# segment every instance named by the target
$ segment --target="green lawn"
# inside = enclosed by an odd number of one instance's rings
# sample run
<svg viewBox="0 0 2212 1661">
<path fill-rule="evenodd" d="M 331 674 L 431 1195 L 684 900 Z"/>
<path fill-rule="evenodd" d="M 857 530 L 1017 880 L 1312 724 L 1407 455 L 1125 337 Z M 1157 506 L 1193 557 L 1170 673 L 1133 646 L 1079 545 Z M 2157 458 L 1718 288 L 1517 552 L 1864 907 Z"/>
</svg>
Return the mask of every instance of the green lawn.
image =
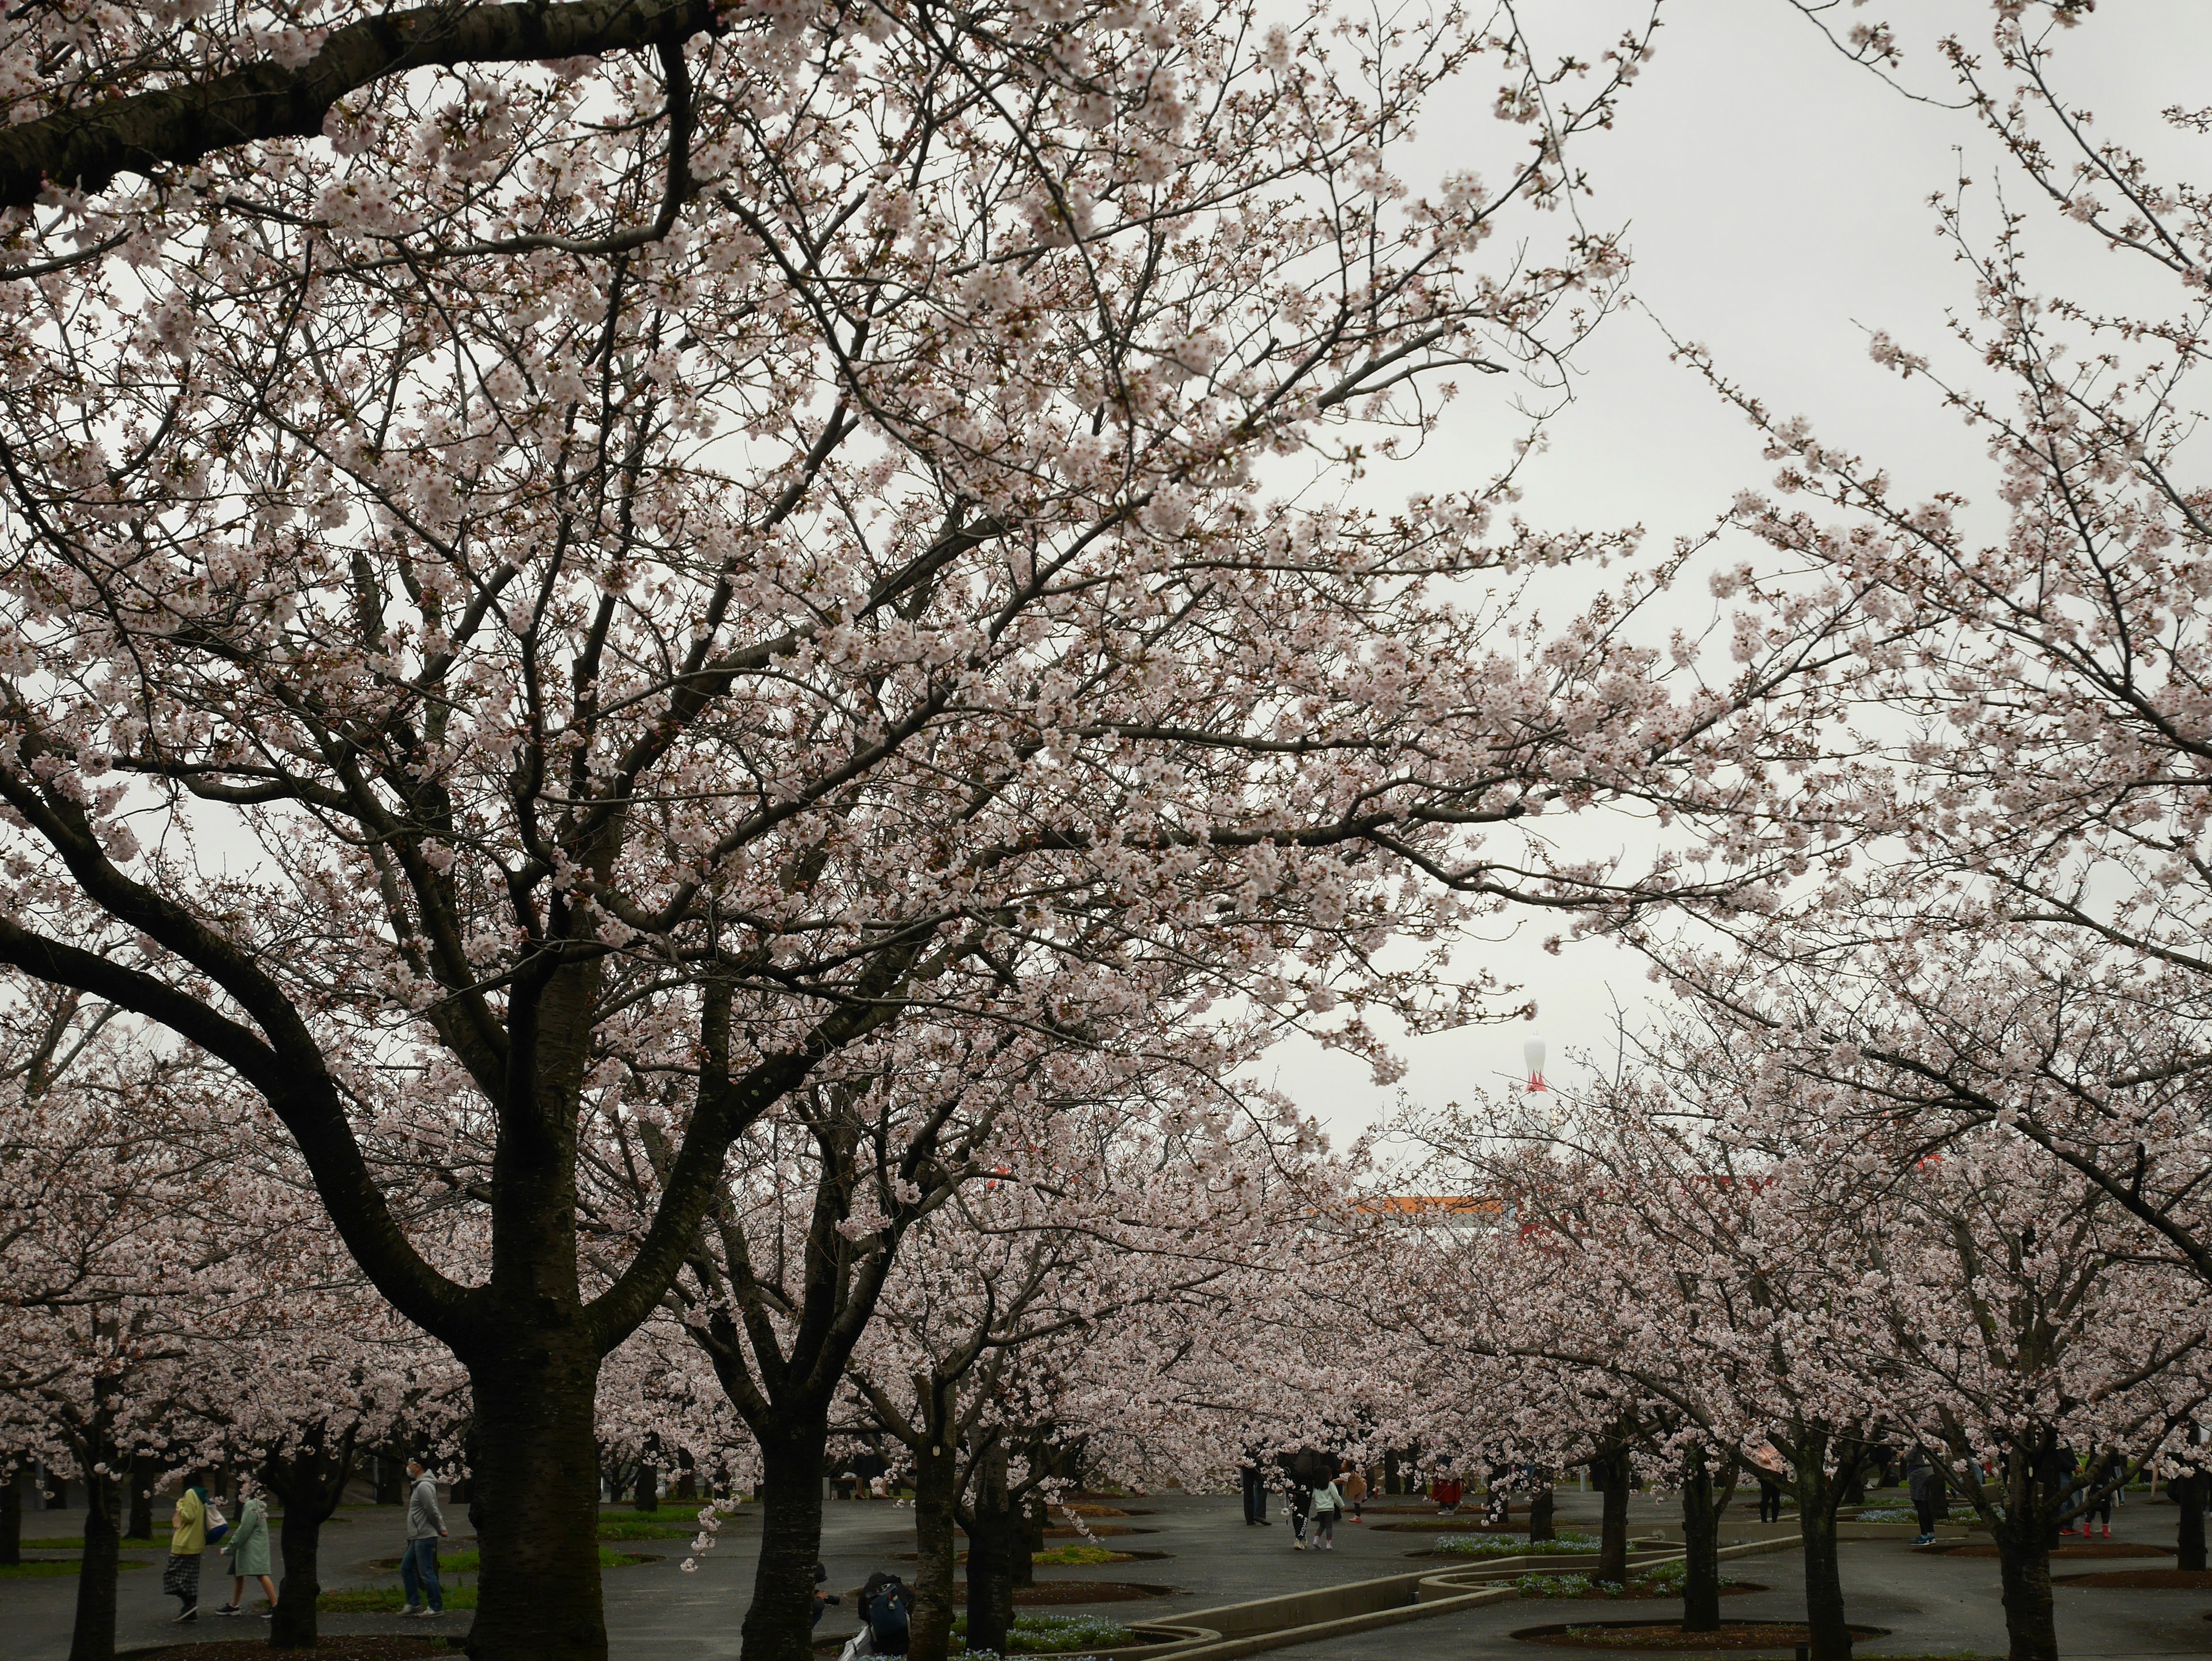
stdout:
<svg viewBox="0 0 2212 1661">
<path fill-rule="evenodd" d="M 441 1575 L 474 1573 L 479 1569 L 480 1557 L 477 1549 L 440 1552 L 438 1564 Z M 656 1555 L 617 1550 L 602 1544 L 598 1550 L 602 1569 L 626 1567 L 649 1561 L 660 1561 Z M 395 1558 L 376 1560 L 376 1567 L 394 1571 L 398 1569 L 401 1559 Z"/>
<path fill-rule="evenodd" d="M 396 1586 L 323 1591 L 316 1604 L 319 1610 L 335 1613 L 368 1613 L 397 1611 L 406 1606 L 403 1590 Z M 477 1607 L 477 1591 L 473 1584 L 442 1585 L 443 1606 L 448 1610 L 472 1610 Z"/>
<path fill-rule="evenodd" d="M 31 1561 L 8 1566 L 0 1566 L 0 1578 L 43 1578 L 76 1575 L 80 1571 L 81 1559 Z M 118 1569 L 127 1570 L 145 1567 L 142 1561 L 123 1559 L 118 1561 Z"/>
<path fill-rule="evenodd" d="M 696 1512 L 671 1514 L 630 1512 L 602 1512 L 599 1522 L 597 1536 L 601 1542 L 650 1539 L 689 1538 L 700 1531 Z M 722 1529 L 727 1532 L 734 1518 L 725 1518 Z"/>
<path fill-rule="evenodd" d="M 24 1549 L 82 1549 L 84 1544 L 83 1537 L 80 1536 L 22 1540 L 20 1543 Z M 124 1538 L 119 1543 L 124 1549 L 148 1549 L 156 1546 L 155 1539 L 149 1538 Z"/>
<path fill-rule="evenodd" d="M 1129 1561 L 1124 1555 L 1098 1545 L 1075 1543 L 1032 1554 L 1032 1563 L 1048 1566 L 1093 1566 Z"/>
</svg>

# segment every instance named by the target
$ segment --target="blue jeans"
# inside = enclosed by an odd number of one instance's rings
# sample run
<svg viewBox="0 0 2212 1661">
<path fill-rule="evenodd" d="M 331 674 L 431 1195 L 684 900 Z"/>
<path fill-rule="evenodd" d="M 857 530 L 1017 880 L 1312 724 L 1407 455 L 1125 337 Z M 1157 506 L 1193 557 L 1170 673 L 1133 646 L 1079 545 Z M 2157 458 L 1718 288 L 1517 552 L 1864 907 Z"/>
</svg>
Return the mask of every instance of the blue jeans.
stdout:
<svg viewBox="0 0 2212 1661">
<path fill-rule="evenodd" d="M 402 1583 L 408 1608 L 421 1607 L 426 1598 L 428 1609 L 442 1613 L 442 1591 L 438 1574 L 437 1541 L 432 1538 L 409 1541 L 401 1564 Z"/>
</svg>

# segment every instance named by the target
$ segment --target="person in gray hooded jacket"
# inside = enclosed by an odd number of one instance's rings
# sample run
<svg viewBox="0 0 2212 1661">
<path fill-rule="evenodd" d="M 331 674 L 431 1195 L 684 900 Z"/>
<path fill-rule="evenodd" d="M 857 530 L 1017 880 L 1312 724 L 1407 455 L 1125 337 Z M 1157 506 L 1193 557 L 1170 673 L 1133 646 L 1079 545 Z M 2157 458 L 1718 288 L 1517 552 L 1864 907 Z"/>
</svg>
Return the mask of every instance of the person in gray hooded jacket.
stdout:
<svg viewBox="0 0 2212 1661">
<path fill-rule="evenodd" d="M 412 1486 L 408 1506 L 408 1540 L 402 1562 L 402 1582 L 407 1604 L 400 1613 L 407 1616 L 442 1616 L 442 1591 L 438 1576 L 437 1541 L 447 1537 L 434 1483 L 420 1461 L 410 1460 L 406 1467 Z"/>
</svg>

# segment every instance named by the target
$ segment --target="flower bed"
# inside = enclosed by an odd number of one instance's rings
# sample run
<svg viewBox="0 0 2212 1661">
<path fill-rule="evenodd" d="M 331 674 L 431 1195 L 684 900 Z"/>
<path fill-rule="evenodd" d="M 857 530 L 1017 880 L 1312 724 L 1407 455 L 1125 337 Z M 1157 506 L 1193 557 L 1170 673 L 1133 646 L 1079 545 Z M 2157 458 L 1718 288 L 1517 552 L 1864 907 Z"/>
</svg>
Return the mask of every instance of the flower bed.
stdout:
<svg viewBox="0 0 2212 1661">
<path fill-rule="evenodd" d="M 1599 1551 L 1601 1542 L 1597 1537 L 1563 1531 L 1556 1540 L 1531 1542 L 1525 1534 L 1461 1534 L 1446 1536 L 1435 1541 L 1433 1548 L 1437 1553 L 1480 1559 L 1530 1555 L 1584 1555 Z"/>
<path fill-rule="evenodd" d="M 1103 1616 L 1017 1613 L 1009 1628 L 1006 1655 L 1045 1655 L 1066 1656 L 1128 1646 L 1139 1642 L 1138 1634 Z M 956 1653 L 979 1655 L 991 1652 L 964 1651 L 967 1618 L 963 1615 L 955 1617 L 952 1631 Z"/>
</svg>

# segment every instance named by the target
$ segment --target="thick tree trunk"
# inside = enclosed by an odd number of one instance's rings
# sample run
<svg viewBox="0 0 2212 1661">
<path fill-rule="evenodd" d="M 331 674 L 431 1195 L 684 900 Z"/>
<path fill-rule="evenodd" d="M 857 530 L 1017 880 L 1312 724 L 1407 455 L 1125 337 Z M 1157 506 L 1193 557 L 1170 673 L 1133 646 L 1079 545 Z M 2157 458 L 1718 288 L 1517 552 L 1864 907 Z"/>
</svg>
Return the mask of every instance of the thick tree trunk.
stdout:
<svg viewBox="0 0 2212 1661">
<path fill-rule="evenodd" d="M 1012 1555 L 1022 1542 L 1018 1517 L 1009 1502 L 1006 1488 L 1007 1461 L 1003 1448 L 993 1448 L 980 1463 L 969 1531 L 967 1647 L 1005 1655 L 1012 1613 Z"/>
<path fill-rule="evenodd" d="M 317 1609 L 320 1589 L 319 1580 L 319 1506 L 305 1494 L 283 1495 L 284 1508 L 280 1533 L 283 1562 L 276 1609 L 270 1621 L 270 1644 L 275 1649 L 311 1649 L 318 1639 Z"/>
<path fill-rule="evenodd" d="M 115 1650 L 120 1510 L 120 1495 L 117 1476 L 92 1470 L 93 1460 L 86 1460 L 88 1506 L 69 1661 L 112 1661 Z"/>
<path fill-rule="evenodd" d="M 2184 1570 L 2203 1570 L 2208 1567 L 2205 1521 L 2205 1500 L 2208 1486 L 2212 1486 L 2212 1476 L 2199 1474 L 2176 1479 L 2169 1484 L 2169 1494 L 2179 1510 L 2178 1537 L 2178 1567 Z"/>
<path fill-rule="evenodd" d="M 946 1661 L 955 1610 L 957 1468 L 955 1450 L 947 1444 L 933 1443 L 917 1447 L 915 1508 L 917 1554 L 915 1605 L 910 1621 L 909 1661 Z"/>
<path fill-rule="evenodd" d="M 674 1491 L 674 1498 L 682 1502 L 695 1502 L 699 1499 L 695 1460 L 688 1450 L 678 1450 L 678 1475 Z"/>
<path fill-rule="evenodd" d="M 125 1532 L 127 1538 L 143 1540 L 153 1538 L 154 1519 L 153 1491 L 163 1473 L 158 1462 L 143 1455 L 135 1456 L 130 1463 L 128 1519 Z"/>
<path fill-rule="evenodd" d="M 1812 1661 L 1850 1661 L 1852 1642 L 1845 1617 L 1836 1534 L 1837 1496 L 1822 1466 L 1820 1454 L 1798 1461 L 1797 1497 L 1800 1508 L 1805 1577 L 1805 1593 Z"/>
<path fill-rule="evenodd" d="M 14 1566 L 21 1561 L 22 1496 L 26 1482 L 25 1474 L 20 1468 L 9 1474 L 0 1487 L 0 1566 Z"/>
<path fill-rule="evenodd" d="M 598 1556 L 599 1480 L 593 1425 L 599 1357 L 580 1331 L 553 1322 L 532 1332 L 518 1332 L 468 1358 L 474 1399 L 470 1515 L 477 1523 L 480 1558 L 477 1615 L 469 1634 L 469 1652 L 475 1661 L 605 1661 L 607 1648 Z"/>
<path fill-rule="evenodd" d="M 633 1506 L 636 1511 L 647 1512 L 657 1511 L 659 1506 L 659 1471 L 654 1465 L 641 1461 L 638 1467 L 634 1492 Z"/>
<path fill-rule="evenodd" d="M 1528 1535 L 1532 1542 L 1556 1541 L 1557 1537 L 1553 1487 L 1548 1480 L 1540 1479 L 1530 1505 Z"/>
<path fill-rule="evenodd" d="M 2058 1661 L 2051 1579 L 2048 1536 L 2043 1530 L 2005 1530 L 1998 1539 L 2002 1593 L 2008 1639 L 2008 1661 Z"/>
<path fill-rule="evenodd" d="M 742 1628 L 742 1661 L 811 1661 L 815 1564 L 819 1561 L 826 1426 L 825 1421 L 785 1439 L 762 1442 L 763 1462 L 761 1537 L 753 1593 Z"/>
<path fill-rule="evenodd" d="M 1035 1585 L 1033 1555 L 1048 1548 L 1046 1530 L 1048 1518 L 1048 1506 L 1042 1496 L 1033 1492 L 1023 1500 L 1019 1512 L 1021 1524 L 1018 1547 L 1008 1555 L 1010 1585 L 1017 1589 Z"/>
<path fill-rule="evenodd" d="M 1626 1582 L 1628 1544 L 1627 1512 L 1630 1483 L 1629 1464 L 1626 1450 L 1616 1448 L 1589 1462 L 1593 1483 L 1600 1488 L 1602 1497 L 1601 1548 L 1596 1579 L 1616 1584 Z"/>
<path fill-rule="evenodd" d="M 1684 1536 L 1685 1571 L 1683 1627 L 1688 1632 L 1717 1632 L 1721 1628 L 1720 1571 L 1718 1555 L 1718 1508 L 1711 1475 L 1700 1451 L 1689 1460 L 1681 1494 Z"/>
<path fill-rule="evenodd" d="M 1399 1455 L 1395 1450 L 1386 1450 L 1384 1463 L 1384 1484 L 1386 1495 L 1399 1496 L 1402 1491 Z"/>
</svg>

